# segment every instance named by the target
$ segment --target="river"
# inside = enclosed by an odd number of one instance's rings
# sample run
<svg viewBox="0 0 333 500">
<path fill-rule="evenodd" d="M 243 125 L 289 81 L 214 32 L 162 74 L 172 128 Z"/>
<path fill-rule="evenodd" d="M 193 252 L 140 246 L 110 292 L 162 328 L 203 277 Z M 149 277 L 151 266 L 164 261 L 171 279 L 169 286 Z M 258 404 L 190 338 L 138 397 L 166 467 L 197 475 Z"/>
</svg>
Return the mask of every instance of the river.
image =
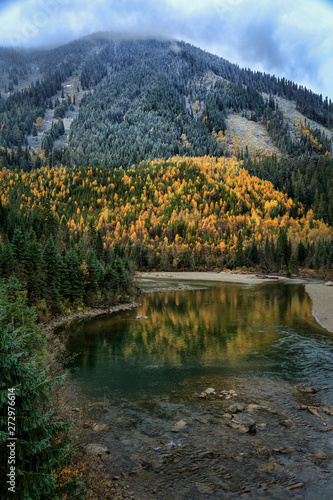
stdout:
<svg viewBox="0 0 333 500">
<path fill-rule="evenodd" d="M 333 488 L 332 476 L 333 468 L 333 417 L 327 414 L 333 410 L 333 336 L 317 323 L 311 314 L 311 302 L 302 284 L 269 283 L 260 285 L 196 283 L 193 290 L 165 290 L 142 294 L 137 308 L 110 316 L 73 324 L 62 330 L 68 351 L 77 355 L 70 366 L 73 379 L 77 382 L 83 395 L 91 401 L 107 400 L 107 408 L 101 420 L 110 428 L 98 438 L 111 452 L 106 464 L 112 475 L 125 474 L 136 499 L 175 499 L 236 498 L 253 499 L 268 498 L 331 499 Z M 227 409 L 235 403 L 244 405 L 243 412 L 257 423 L 256 432 L 244 433 L 230 426 L 231 411 Z M 299 392 L 294 386 L 305 381 L 319 390 L 315 395 Z M 169 287 L 178 288 L 179 282 L 155 283 L 147 280 L 143 288 Z M 320 407 L 319 418 L 303 407 Z M 209 387 L 216 392 L 205 397 L 198 397 Z M 138 314 L 148 319 L 135 319 Z"/>
</svg>

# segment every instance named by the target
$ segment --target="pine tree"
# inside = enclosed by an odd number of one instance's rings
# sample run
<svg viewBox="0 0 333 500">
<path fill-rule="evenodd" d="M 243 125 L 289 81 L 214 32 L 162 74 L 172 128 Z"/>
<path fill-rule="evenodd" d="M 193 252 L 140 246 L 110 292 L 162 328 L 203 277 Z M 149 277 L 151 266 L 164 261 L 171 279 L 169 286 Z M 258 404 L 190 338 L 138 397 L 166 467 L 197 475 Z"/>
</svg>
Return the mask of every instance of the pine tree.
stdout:
<svg viewBox="0 0 333 500">
<path fill-rule="evenodd" d="M 68 435 L 71 425 L 52 421 L 49 394 L 55 382 L 50 378 L 45 362 L 46 353 L 45 342 L 37 325 L 34 310 L 28 307 L 20 285 L 15 278 L 11 278 L 7 283 L 2 282 L 0 286 L 0 362 L 1 377 L 0 382 L 0 441 L 1 465 L 8 464 L 8 443 L 15 443 L 15 498 L 29 499 L 60 498 L 66 493 L 72 498 L 79 498 L 82 485 L 76 480 L 57 488 L 57 475 L 73 457 L 73 438 Z M 7 407 L 14 408 L 15 426 L 14 435 L 9 435 Z M 0 485 L 7 485 L 8 467 L 0 467 Z M 13 498 L 13 494 L 6 489 L 1 498 Z M 9 405 L 9 401 L 15 395 L 15 405 Z M 8 441 L 8 437 L 16 437 L 16 441 Z"/>
<path fill-rule="evenodd" d="M 299 265 L 301 265 L 303 264 L 305 260 L 307 255 L 306 252 L 306 248 L 303 242 L 301 241 L 300 241 L 297 248 L 297 261 Z"/>
<path fill-rule="evenodd" d="M 79 301 L 83 298 L 84 294 L 84 279 L 80 261 L 77 254 L 74 249 L 75 248 L 70 248 L 68 252 L 65 254 L 64 261 L 64 275 L 62 279 L 62 287 L 64 296 L 69 298 L 72 302 Z"/>
<path fill-rule="evenodd" d="M 287 266 L 289 263 L 291 255 L 291 245 L 289 240 L 288 239 L 287 234 L 285 229 L 281 229 L 279 233 L 277 244 L 277 257 L 281 270 L 284 265 Z"/>
<path fill-rule="evenodd" d="M 297 259 L 294 253 L 291 256 L 289 264 L 289 266 L 291 273 L 296 274 L 298 274 L 299 271 L 297 263 Z"/>
<path fill-rule="evenodd" d="M 87 255 L 86 261 L 87 263 L 89 275 L 89 282 L 87 290 L 91 291 L 96 292 L 101 289 L 103 285 L 105 277 L 105 272 L 102 266 L 98 260 L 96 254 L 94 250 L 90 250 Z"/>
<path fill-rule="evenodd" d="M 236 250 L 235 259 L 235 265 L 238 266 L 242 266 L 244 265 L 244 261 L 243 242 L 243 237 L 241 232 L 239 232 L 237 238 Z"/>
<path fill-rule="evenodd" d="M 52 237 L 50 237 L 47 241 L 43 250 L 42 259 L 43 267 L 45 272 L 45 276 L 44 283 L 45 294 L 50 301 L 55 305 L 59 301 L 60 295 L 61 279 L 62 265 L 62 261 L 61 257 Z"/>
<path fill-rule="evenodd" d="M 40 269 L 41 257 L 41 244 L 37 240 L 35 232 L 31 230 L 26 234 L 25 241 L 25 265 L 26 287 L 27 292 L 28 296 L 28 301 L 30 305 L 36 302 L 37 299 L 40 295 L 40 273 L 37 271 Z"/>
</svg>

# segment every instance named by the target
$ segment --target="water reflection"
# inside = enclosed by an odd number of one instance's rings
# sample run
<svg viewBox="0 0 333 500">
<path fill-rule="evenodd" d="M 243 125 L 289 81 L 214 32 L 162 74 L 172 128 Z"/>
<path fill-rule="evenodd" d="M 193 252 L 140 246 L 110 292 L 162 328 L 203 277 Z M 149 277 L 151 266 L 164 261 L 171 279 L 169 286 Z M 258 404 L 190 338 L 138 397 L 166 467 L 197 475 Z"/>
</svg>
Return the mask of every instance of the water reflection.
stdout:
<svg viewBox="0 0 333 500">
<path fill-rule="evenodd" d="M 226 284 L 204 290 L 161 292 L 143 295 L 140 299 L 142 305 L 135 310 L 71 327 L 68 349 L 79 354 L 75 362 L 78 372 L 76 376 L 84 381 L 84 387 L 89 393 L 104 391 L 123 390 L 128 393 L 147 389 L 148 383 L 162 391 L 169 390 L 186 376 L 193 378 L 209 373 L 257 375 L 261 373 L 282 376 L 287 379 L 302 375 L 302 369 L 311 370 L 305 374 L 310 375 L 322 355 L 330 356 L 333 349 L 331 339 L 313 319 L 310 301 L 302 285 L 270 284 L 251 287 Z M 134 320 L 137 314 L 148 316 L 147 320 Z M 328 359 L 328 370 L 333 367 Z"/>
</svg>

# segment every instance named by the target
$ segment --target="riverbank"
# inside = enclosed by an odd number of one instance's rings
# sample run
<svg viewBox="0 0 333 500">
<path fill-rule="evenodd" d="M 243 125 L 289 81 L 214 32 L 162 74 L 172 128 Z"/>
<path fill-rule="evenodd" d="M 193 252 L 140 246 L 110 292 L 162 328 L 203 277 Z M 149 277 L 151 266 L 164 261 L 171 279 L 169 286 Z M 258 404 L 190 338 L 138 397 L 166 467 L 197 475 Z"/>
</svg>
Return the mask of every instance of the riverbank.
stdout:
<svg viewBox="0 0 333 500">
<path fill-rule="evenodd" d="M 222 282 L 232 283 L 259 284 L 272 281 L 272 282 L 287 281 L 291 282 L 296 280 L 277 275 L 246 273 L 224 272 L 226 271 L 216 272 L 192 272 L 182 271 L 180 272 L 145 272 L 137 273 L 137 278 L 154 279 L 173 279 L 197 281 Z M 308 282 L 301 278 L 297 280 L 298 283 L 306 283 Z"/>
<path fill-rule="evenodd" d="M 130 302 L 107 307 L 93 309 L 89 309 L 66 315 L 54 318 L 47 322 L 43 324 L 43 328 L 44 332 L 49 333 L 53 331 L 56 328 L 80 319 L 88 319 L 104 315 L 108 315 L 116 312 L 128 310 L 132 308 L 139 306 L 133 299 Z"/>
<path fill-rule="evenodd" d="M 313 306 L 312 308 L 312 312 L 317 321 L 325 328 L 331 332 L 333 332 L 333 285 L 329 286 L 324 283 L 317 284 L 311 283 L 305 286 L 306 291 L 309 295 L 312 301 Z"/>
<path fill-rule="evenodd" d="M 95 318 L 122 311 L 129 310 L 138 306 L 133 299 L 129 302 L 112 306 L 87 309 L 70 314 L 56 317 L 41 325 L 48 338 L 48 359 L 53 377 L 66 375 L 65 381 L 54 389 L 52 397 L 54 414 L 60 422 L 73 422 L 72 435 L 76 435 L 77 452 L 65 471 L 64 476 L 62 472 L 58 479 L 60 483 L 64 480 L 79 477 L 84 478 L 85 487 L 89 498 L 117 498 L 121 500 L 133 500 L 133 493 L 126 482 L 125 476 L 115 478 L 109 475 L 105 467 L 105 461 L 110 455 L 101 454 L 102 447 L 100 443 L 101 439 L 101 434 L 98 422 L 105 410 L 106 400 L 99 403 L 92 403 L 84 398 L 79 388 L 64 368 L 63 364 L 66 359 L 66 348 L 58 335 L 53 335 L 54 330 L 61 326 L 69 324 L 74 321 Z"/>
</svg>

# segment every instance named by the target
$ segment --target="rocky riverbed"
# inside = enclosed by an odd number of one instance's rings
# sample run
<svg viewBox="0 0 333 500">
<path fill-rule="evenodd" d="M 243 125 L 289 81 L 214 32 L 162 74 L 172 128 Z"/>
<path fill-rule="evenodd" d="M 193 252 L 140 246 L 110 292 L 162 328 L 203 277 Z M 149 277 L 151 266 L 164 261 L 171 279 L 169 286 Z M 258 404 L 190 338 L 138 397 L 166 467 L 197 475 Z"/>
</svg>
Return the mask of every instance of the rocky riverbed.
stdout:
<svg viewBox="0 0 333 500">
<path fill-rule="evenodd" d="M 172 393 L 158 398 L 144 397 L 137 401 L 118 401 L 114 406 L 111 402 L 101 418 L 100 426 L 91 429 L 97 443 L 105 448 L 87 448 L 85 452 L 99 455 L 112 477 L 125 478 L 135 498 L 148 500 L 154 498 L 165 499 L 240 498 L 252 499 L 265 498 L 314 498 L 329 499 L 332 485 L 333 458 L 333 407 L 325 403 L 325 391 L 308 390 L 309 385 L 292 386 L 286 383 L 260 380 L 216 379 L 209 382 L 202 379 L 200 386 L 204 390 L 193 393 L 187 383 Z"/>
</svg>

